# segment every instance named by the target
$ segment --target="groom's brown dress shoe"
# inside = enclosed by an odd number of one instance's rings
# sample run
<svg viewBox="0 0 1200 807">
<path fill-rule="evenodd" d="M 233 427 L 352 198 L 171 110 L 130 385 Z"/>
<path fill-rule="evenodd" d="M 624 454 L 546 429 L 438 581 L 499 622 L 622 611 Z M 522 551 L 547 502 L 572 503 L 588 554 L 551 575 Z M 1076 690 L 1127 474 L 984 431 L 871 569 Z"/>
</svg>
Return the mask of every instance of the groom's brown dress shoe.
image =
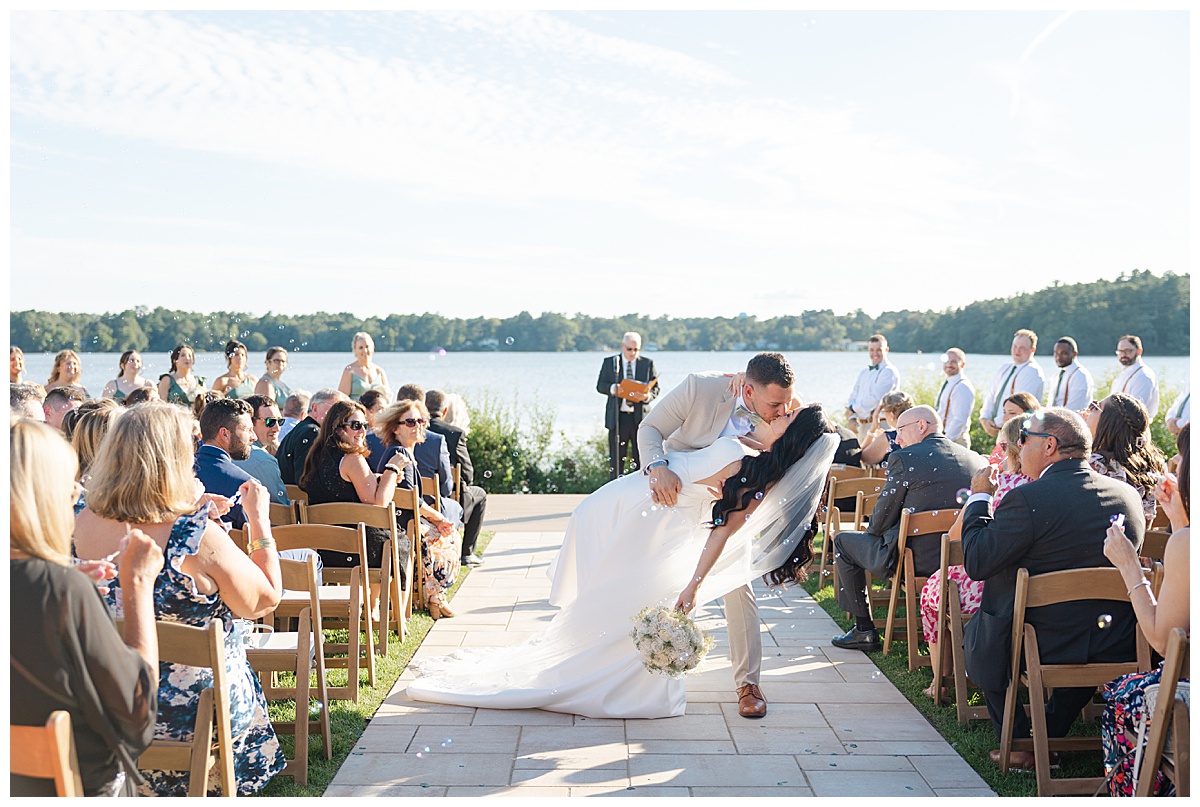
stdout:
<svg viewBox="0 0 1200 807">
<path fill-rule="evenodd" d="M 739 715 L 748 718 L 760 718 L 766 715 L 766 702 L 758 685 L 754 684 L 748 684 L 737 688 Z"/>
</svg>

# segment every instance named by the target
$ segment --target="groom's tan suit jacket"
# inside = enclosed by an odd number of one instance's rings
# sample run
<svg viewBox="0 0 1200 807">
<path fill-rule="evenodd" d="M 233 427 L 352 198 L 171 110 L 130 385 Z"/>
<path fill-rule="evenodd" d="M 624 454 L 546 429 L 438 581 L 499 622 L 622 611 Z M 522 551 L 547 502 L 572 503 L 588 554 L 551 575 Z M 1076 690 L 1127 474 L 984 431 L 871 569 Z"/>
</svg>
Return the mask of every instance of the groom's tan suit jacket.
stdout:
<svg viewBox="0 0 1200 807">
<path fill-rule="evenodd" d="M 719 438 L 735 409 L 737 394 L 728 392 L 730 378 L 718 372 L 689 374 L 684 381 L 660 398 L 657 404 L 645 417 L 639 427 L 637 439 L 643 466 L 663 457 L 669 451 L 683 452 L 696 450 L 710 446 Z"/>
</svg>

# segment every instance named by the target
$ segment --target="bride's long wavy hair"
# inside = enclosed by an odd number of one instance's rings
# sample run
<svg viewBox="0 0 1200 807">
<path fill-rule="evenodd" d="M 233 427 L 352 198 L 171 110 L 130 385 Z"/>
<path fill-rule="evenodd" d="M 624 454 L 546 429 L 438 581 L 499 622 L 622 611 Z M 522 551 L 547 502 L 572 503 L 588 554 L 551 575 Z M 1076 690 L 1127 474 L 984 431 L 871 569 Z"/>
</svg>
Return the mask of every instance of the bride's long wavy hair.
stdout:
<svg viewBox="0 0 1200 807">
<path fill-rule="evenodd" d="M 745 510 L 751 501 L 764 495 L 769 486 L 780 479 L 797 462 L 804 457 L 810 447 L 824 434 L 836 431 L 820 403 L 814 403 L 802 408 L 795 416 L 785 432 L 772 446 L 770 450 L 743 459 L 739 471 L 727 480 L 722 489 L 722 496 L 713 504 L 712 525 L 721 525 Z M 763 577 L 769 585 L 777 585 L 805 579 L 805 568 L 813 558 L 812 541 L 816 532 L 816 517 L 787 561 L 780 567 Z"/>
</svg>

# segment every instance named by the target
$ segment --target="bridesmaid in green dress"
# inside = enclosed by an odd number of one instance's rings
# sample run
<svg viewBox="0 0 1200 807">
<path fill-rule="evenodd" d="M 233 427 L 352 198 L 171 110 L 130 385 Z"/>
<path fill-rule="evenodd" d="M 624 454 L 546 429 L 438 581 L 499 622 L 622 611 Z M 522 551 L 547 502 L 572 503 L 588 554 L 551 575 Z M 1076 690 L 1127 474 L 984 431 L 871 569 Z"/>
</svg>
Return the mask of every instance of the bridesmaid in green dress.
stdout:
<svg viewBox="0 0 1200 807">
<path fill-rule="evenodd" d="M 291 392 L 291 388 L 280 379 L 288 364 L 288 351 L 281 346 L 274 346 L 267 349 L 265 363 L 267 368 L 265 374 L 259 379 L 255 388 L 255 394 L 262 396 L 274 401 L 281 408 Z"/>
<path fill-rule="evenodd" d="M 191 373 L 196 361 L 192 348 L 186 345 L 179 345 L 170 353 L 171 363 L 170 372 L 160 376 L 158 388 L 159 397 L 164 401 L 191 406 L 197 396 L 205 391 L 205 379 Z"/>
<path fill-rule="evenodd" d="M 367 332 L 358 332 L 353 337 L 352 344 L 356 360 L 345 367 L 338 388 L 344 394 L 355 400 L 371 388 L 381 390 L 390 400 L 391 394 L 384 370 L 372 362 L 375 346 L 372 338 Z"/>
<path fill-rule="evenodd" d="M 228 372 L 215 380 L 212 391 L 223 392 L 227 398 L 245 398 L 253 395 L 258 381 L 257 377 L 247 372 L 248 360 L 248 352 L 246 346 L 238 340 L 229 340 L 225 346 L 225 354 L 227 362 Z"/>
<path fill-rule="evenodd" d="M 108 382 L 102 391 L 101 398 L 112 398 L 119 401 L 124 400 L 127 395 L 138 389 L 145 387 L 153 387 L 153 383 L 140 374 L 143 364 L 140 354 L 134 350 L 129 350 L 122 354 L 119 363 L 119 373 L 118 377 Z"/>
</svg>

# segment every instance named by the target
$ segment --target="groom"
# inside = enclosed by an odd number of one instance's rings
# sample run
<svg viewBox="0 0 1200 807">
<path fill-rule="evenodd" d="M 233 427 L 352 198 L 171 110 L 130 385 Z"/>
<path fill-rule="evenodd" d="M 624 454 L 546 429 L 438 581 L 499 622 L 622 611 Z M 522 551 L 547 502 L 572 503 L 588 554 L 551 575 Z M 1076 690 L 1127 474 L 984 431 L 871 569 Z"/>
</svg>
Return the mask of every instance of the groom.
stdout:
<svg viewBox="0 0 1200 807">
<path fill-rule="evenodd" d="M 638 446 L 654 501 L 664 506 L 674 506 L 681 487 L 681 480 L 670 468 L 665 453 L 694 451 L 711 445 L 721 436 L 748 434 L 759 421 L 769 422 L 786 413 L 793 402 L 794 373 L 784 356 L 778 353 L 760 353 L 750 360 L 740 392 L 729 392 L 729 376 L 714 372 L 690 374 L 681 384 L 659 399 L 657 406 L 646 415 L 638 430 Z M 758 611 L 751 585 L 747 584 L 724 597 L 730 644 L 730 650 L 740 715 L 758 719 L 766 714 L 766 703 L 759 686 L 762 658 Z"/>
</svg>

